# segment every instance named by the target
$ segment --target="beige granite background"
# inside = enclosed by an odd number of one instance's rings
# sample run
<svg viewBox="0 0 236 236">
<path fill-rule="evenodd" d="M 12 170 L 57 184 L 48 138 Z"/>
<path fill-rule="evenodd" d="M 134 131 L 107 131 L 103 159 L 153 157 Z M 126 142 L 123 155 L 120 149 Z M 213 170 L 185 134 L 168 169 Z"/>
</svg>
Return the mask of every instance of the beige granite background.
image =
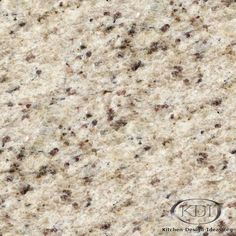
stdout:
<svg viewBox="0 0 236 236">
<path fill-rule="evenodd" d="M 82 236 L 124 236 L 128 235 L 157 236 L 162 235 L 235 236 L 236 232 L 211 233 L 163 232 L 162 227 L 190 227 L 170 214 L 170 208 L 180 199 L 199 198 L 212 199 L 223 204 L 221 217 L 208 227 L 236 229 L 236 66 L 236 3 L 232 0 L 83 0 L 0 0 L 0 136 L 1 140 L 0 157 L 0 231 L 3 236 L 77 235 Z"/>
</svg>

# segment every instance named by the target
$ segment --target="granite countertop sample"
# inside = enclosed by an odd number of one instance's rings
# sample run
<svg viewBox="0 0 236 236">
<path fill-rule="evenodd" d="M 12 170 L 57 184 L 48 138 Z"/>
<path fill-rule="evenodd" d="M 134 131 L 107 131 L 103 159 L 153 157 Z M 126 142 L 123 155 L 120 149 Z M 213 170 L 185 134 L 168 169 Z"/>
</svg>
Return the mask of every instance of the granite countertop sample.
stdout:
<svg viewBox="0 0 236 236">
<path fill-rule="evenodd" d="M 157 236 L 161 235 L 176 236 L 194 235 L 199 236 L 236 236 L 236 220 L 236 1 L 231 0 L 36 0 L 0 0 L 0 195 L 0 236 L 130 236 Z M 212 199 L 222 205 L 220 218 L 208 225 L 189 225 L 177 219 L 170 211 L 171 207 L 182 199 Z M 235 229 L 231 231 L 193 232 L 162 231 L 164 227 L 175 228 L 211 227 L 217 229 Z"/>
</svg>

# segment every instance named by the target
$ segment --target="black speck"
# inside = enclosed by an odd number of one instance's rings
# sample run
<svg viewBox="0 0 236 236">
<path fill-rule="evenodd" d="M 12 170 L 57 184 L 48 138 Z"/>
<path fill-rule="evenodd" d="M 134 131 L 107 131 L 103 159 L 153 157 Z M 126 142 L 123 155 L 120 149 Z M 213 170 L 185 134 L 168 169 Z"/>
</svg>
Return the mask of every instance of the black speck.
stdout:
<svg viewBox="0 0 236 236">
<path fill-rule="evenodd" d="M 80 47 L 81 51 L 82 50 L 87 48 L 83 43 Z"/>
<path fill-rule="evenodd" d="M 186 38 L 190 38 L 191 36 L 191 32 L 186 32 L 185 34 Z"/>
<path fill-rule="evenodd" d="M 42 71 L 38 69 L 37 71 L 36 69 L 36 73 L 38 76 L 41 75 Z"/>
<path fill-rule="evenodd" d="M 142 62 L 140 60 L 136 62 L 131 65 L 131 69 L 132 71 L 136 71 L 138 69 L 142 66 Z"/>
<path fill-rule="evenodd" d="M 236 149 L 235 149 L 230 152 L 232 154 L 236 154 Z"/>
<path fill-rule="evenodd" d="M 111 226 L 111 224 L 110 223 L 106 223 L 102 225 L 101 224 L 101 229 L 104 230 L 108 230 Z"/>
<path fill-rule="evenodd" d="M 86 116 L 86 118 L 91 118 L 92 116 L 92 114 L 91 113 L 87 113 Z"/>
<path fill-rule="evenodd" d="M 109 26 L 107 27 L 106 27 L 105 31 L 107 32 L 111 32 L 114 28 L 114 26 Z"/>
<path fill-rule="evenodd" d="M 96 126 L 97 124 L 97 120 L 93 120 L 92 123 L 93 126 Z"/>
<path fill-rule="evenodd" d="M 146 151 L 150 150 L 151 148 L 151 146 L 145 146 L 144 149 Z"/>
<path fill-rule="evenodd" d="M 87 53 L 86 51 L 86 56 L 89 57 L 91 57 L 92 53 L 93 52 L 89 51 Z"/>
<path fill-rule="evenodd" d="M 20 25 L 18 26 L 22 27 L 26 25 L 26 23 L 24 22 L 22 22 L 18 24 Z"/>
</svg>

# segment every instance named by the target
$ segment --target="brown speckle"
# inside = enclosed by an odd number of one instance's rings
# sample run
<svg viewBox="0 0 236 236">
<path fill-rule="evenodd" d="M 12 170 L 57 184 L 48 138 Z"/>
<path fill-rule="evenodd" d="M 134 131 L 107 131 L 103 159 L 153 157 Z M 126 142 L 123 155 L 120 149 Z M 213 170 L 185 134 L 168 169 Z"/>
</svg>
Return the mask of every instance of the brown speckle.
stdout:
<svg viewBox="0 0 236 236">
<path fill-rule="evenodd" d="M 30 53 L 25 57 L 27 58 L 25 58 L 27 62 L 31 62 L 32 60 L 36 58 L 34 54 Z"/>
<path fill-rule="evenodd" d="M 163 109 L 165 109 L 169 108 L 169 105 L 165 104 L 161 104 L 163 105 L 155 105 L 154 110 L 157 112 Z"/>
<path fill-rule="evenodd" d="M 6 143 L 11 141 L 11 140 L 10 136 L 4 136 L 2 139 L 2 147 L 4 147 Z"/>
<path fill-rule="evenodd" d="M 172 71 L 172 76 L 177 77 L 177 76 L 181 76 L 183 71 L 183 67 L 181 66 L 175 66 L 173 67 L 174 69 L 173 73 Z"/>
<path fill-rule="evenodd" d="M 200 152 L 199 155 L 201 157 L 197 158 L 197 162 L 200 164 L 206 164 L 207 162 L 207 160 L 208 154 L 203 152 Z"/>
<path fill-rule="evenodd" d="M 120 90 L 115 93 L 119 96 L 124 95 L 126 94 L 126 90 Z"/>
<path fill-rule="evenodd" d="M 226 235 L 228 236 L 236 236 L 236 233 L 231 232 Z"/>
<path fill-rule="evenodd" d="M 31 106 L 31 104 L 26 104 L 26 108 L 29 109 Z"/>
<path fill-rule="evenodd" d="M 57 148 L 55 148 L 53 149 L 48 153 L 52 156 L 55 156 L 59 151 L 59 149 Z"/>
<path fill-rule="evenodd" d="M 135 71 L 142 66 L 142 62 L 140 60 L 136 62 L 131 65 L 131 70 L 134 71 Z"/>
<path fill-rule="evenodd" d="M 71 190 L 63 190 L 62 193 L 64 193 L 60 196 L 61 200 L 65 201 L 70 199 L 72 193 Z"/>
<path fill-rule="evenodd" d="M 227 169 L 228 161 L 225 160 L 223 163 L 223 165 L 222 170 L 223 170 Z"/>
<path fill-rule="evenodd" d="M 86 185 L 91 183 L 93 179 L 91 178 L 93 177 L 84 177 L 83 180 L 84 184 Z"/>
<path fill-rule="evenodd" d="M 127 121 L 123 119 L 120 119 L 118 120 L 111 124 L 111 125 L 116 131 L 119 130 L 119 129 L 127 124 Z"/>
<path fill-rule="evenodd" d="M 136 24 L 133 24 L 129 30 L 128 33 L 128 35 L 133 36 L 134 36 L 134 35 L 136 32 Z"/>
<path fill-rule="evenodd" d="M 121 49 L 125 49 L 130 46 L 130 40 L 126 39 L 124 39 L 123 41 L 122 39 L 121 45 L 118 47 Z"/>
<path fill-rule="evenodd" d="M 226 225 L 224 221 L 222 220 L 220 220 L 218 224 L 219 228 L 222 229 L 226 227 Z"/>
<path fill-rule="evenodd" d="M 58 231 L 55 227 L 51 228 L 48 228 L 43 230 L 43 233 L 45 236 L 50 234 L 50 236 L 53 232 L 54 233 Z"/>
<path fill-rule="evenodd" d="M 168 29 L 169 31 L 170 25 L 168 24 L 163 25 L 160 29 L 162 32 L 166 32 Z"/>
<path fill-rule="evenodd" d="M 184 79 L 183 81 L 185 85 L 189 85 L 190 83 L 189 79 Z"/>
<path fill-rule="evenodd" d="M 8 93 L 12 93 L 19 90 L 20 88 L 20 86 L 15 86 L 11 88 L 6 91 Z"/>
<path fill-rule="evenodd" d="M 106 223 L 102 224 L 100 228 L 103 230 L 108 230 L 111 226 L 111 224 L 109 223 Z"/>
<path fill-rule="evenodd" d="M 0 77 L 0 83 L 6 82 L 9 78 L 7 75 L 4 75 Z"/>
<path fill-rule="evenodd" d="M 115 23 L 117 19 L 121 18 L 122 14 L 120 12 L 116 12 L 113 16 L 113 23 Z"/>
<path fill-rule="evenodd" d="M 160 179 L 156 177 L 153 177 L 150 183 L 151 185 L 156 186 L 159 182 L 160 184 Z"/>
<path fill-rule="evenodd" d="M 14 163 L 10 165 L 9 173 L 13 173 L 20 170 L 19 168 L 19 164 L 18 163 Z"/>
<path fill-rule="evenodd" d="M 20 192 L 23 196 L 24 195 L 29 191 L 33 190 L 33 188 L 28 184 L 26 185 L 21 187 L 20 190 Z"/>
<path fill-rule="evenodd" d="M 202 158 L 207 158 L 208 156 L 208 154 L 204 152 L 200 152 L 199 155 L 200 156 L 204 157 Z"/>
<path fill-rule="evenodd" d="M 215 106 L 217 106 L 221 105 L 222 101 L 222 99 L 216 99 L 212 101 L 211 104 Z"/>
<path fill-rule="evenodd" d="M 113 26 L 109 26 L 105 28 L 106 33 L 107 32 L 111 32 L 115 27 Z"/>
<path fill-rule="evenodd" d="M 159 44 L 158 42 L 152 42 L 148 50 L 148 54 L 152 54 L 152 53 L 157 51 L 159 47 L 158 48 Z"/>
<path fill-rule="evenodd" d="M 141 229 L 141 227 L 140 226 L 136 226 L 133 228 L 133 232 L 140 231 Z"/>
<path fill-rule="evenodd" d="M 201 77 L 200 79 L 197 80 L 197 83 L 201 83 L 202 81 Z"/>
<path fill-rule="evenodd" d="M 180 43 L 181 41 L 182 40 L 178 38 L 176 39 L 175 40 L 176 43 Z"/>
<path fill-rule="evenodd" d="M 110 16 L 110 12 L 106 11 L 102 14 L 105 16 Z"/>
<path fill-rule="evenodd" d="M 78 203 L 74 202 L 73 204 L 72 202 L 72 205 L 74 209 L 78 209 L 79 207 Z"/>
<path fill-rule="evenodd" d="M 87 202 L 85 206 L 85 207 L 89 207 L 91 204 L 92 198 L 90 197 L 87 198 Z"/>
<path fill-rule="evenodd" d="M 38 172 L 37 174 L 37 178 L 39 178 L 48 174 L 49 173 L 53 175 L 56 174 L 56 170 L 52 167 L 51 167 L 44 165 L 40 167 Z"/>
<path fill-rule="evenodd" d="M 65 168 L 67 168 L 71 165 L 70 164 L 69 162 L 65 162 L 64 165 Z"/>
<path fill-rule="evenodd" d="M 76 156 L 72 158 L 76 161 L 74 162 L 77 162 L 81 160 L 81 159 L 79 155 Z"/>
<path fill-rule="evenodd" d="M 198 60 L 199 60 L 203 58 L 203 55 L 200 53 L 195 53 L 194 55 L 197 61 Z"/>
<path fill-rule="evenodd" d="M 112 121 L 115 115 L 115 113 L 113 109 L 111 108 L 109 108 L 107 112 L 108 118 L 107 119 L 108 121 Z"/>
<path fill-rule="evenodd" d="M 207 168 L 209 168 L 209 170 L 213 172 L 214 170 L 215 172 L 215 167 L 212 165 L 211 165 Z"/>
<path fill-rule="evenodd" d="M 229 7 L 233 2 L 234 4 L 235 0 L 221 0 L 221 4 L 222 3 L 227 7 Z"/>
<path fill-rule="evenodd" d="M 6 176 L 5 180 L 8 182 L 12 182 L 14 178 L 13 176 Z"/>
<path fill-rule="evenodd" d="M 16 158 L 21 161 L 24 157 L 24 152 L 25 148 L 21 148 L 20 152 L 17 154 Z"/>
</svg>

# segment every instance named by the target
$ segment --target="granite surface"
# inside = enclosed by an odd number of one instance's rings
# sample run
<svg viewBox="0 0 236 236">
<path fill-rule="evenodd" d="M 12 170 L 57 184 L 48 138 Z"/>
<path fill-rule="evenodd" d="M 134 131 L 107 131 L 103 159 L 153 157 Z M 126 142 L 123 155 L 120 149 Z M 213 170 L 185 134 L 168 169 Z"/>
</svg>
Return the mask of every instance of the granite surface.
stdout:
<svg viewBox="0 0 236 236">
<path fill-rule="evenodd" d="M 236 47 L 236 4 L 234 0 L 92 0 L 0 0 L 0 152 L 0 236 L 38 236 L 43 235 L 62 236 L 127 236 L 191 235 L 202 236 L 235 236 L 236 232 L 163 232 L 162 227 L 191 227 L 172 215 L 169 210 L 178 200 L 196 198 L 211 199 L 222 204 L 222 215 L 207 227 L 236 229 Z"/>
</svg>

